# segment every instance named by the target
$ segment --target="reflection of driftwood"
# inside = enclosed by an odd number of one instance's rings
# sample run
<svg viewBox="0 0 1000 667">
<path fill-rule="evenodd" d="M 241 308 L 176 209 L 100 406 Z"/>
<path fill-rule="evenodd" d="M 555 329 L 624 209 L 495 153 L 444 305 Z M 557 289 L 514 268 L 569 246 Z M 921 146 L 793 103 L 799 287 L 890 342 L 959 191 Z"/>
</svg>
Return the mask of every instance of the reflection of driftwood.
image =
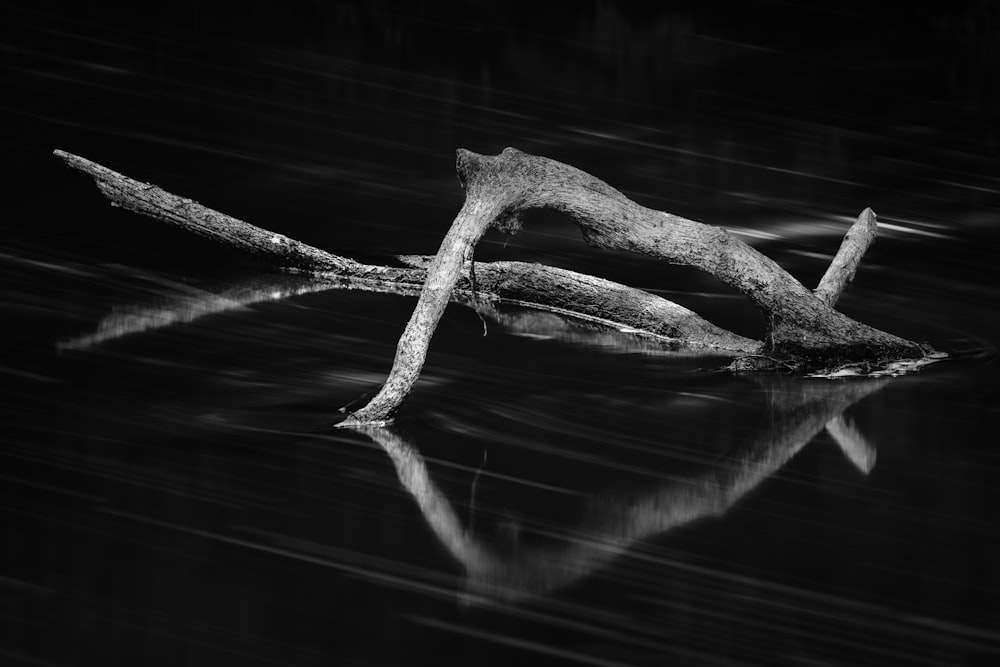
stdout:
<svg viewBox="0 0 1000 667">
<path fill-rule="evenodd" d="M 344 425 L 388 423 L 400 408 L 420 374 L 432 335 L 447 303 L 463 290 L 482 299 L 503 299 L 597 321 L 691 347 L 755 353 L 734 368 L 768 366 L 806 370 L 859 360 L 880 362 L 924 354 L 918 345 L 855 321 L 832 309 L 875 234 L 875 217 L 869 208 L 862 212 L 814 294 L 772 261 L 719 227 L 710 226 L 640 206 L 609 185 L 577 169 L 555 161 L 507 149 L 497 157 L 458 151 L 458 173 L 468 196 L 436 256 L 428 263 L 399 258 L 410 267 L 372 266 L 339 257 L 212 210 L 148 184 L 138 182 L 84 159 L 58 150 L 55 154 L 69 165 L 90 175 L 113 204 L 172 224 L 235 247 L 280 268 L 354 280 L 421 286 L 420 299 L 398 343 L 393 369 L 382 388 L 368 404 L 350 415 Z M 489 227 L 518 226 L 523 212 L 539 207 L 564 212 L 582 228 L 586 242 L 598 247 L 636 252 L 703 269 L 746 296 L 766 315 L 766 338 L 761 344 L 719 329 L 685 308 L 644 292 L 582 274 L 518 262 L 475 264 L 471 261 L 475 245 Z"/>
<path fill-rule="evenodd" d="M 314 276 L 289 274 L 245 281 L 216 290 L 187 290 L 168 297 L 162 297 L 152 303 L 142 303 L 117 306 L 98 323 L 96 331 L 57 343 L 60 349 L 82 349 L 129 335 L 150 331 L 176 324 L 187 323 L 208 315 L 234 310 L 260 302 L 278 300 L 331 288 L 330 282 L 318 280 Z"/>
<path fill-rule="evenodd" d="M 581 578 L 610 562 L 637 542 L 705 517 L 719 516 L 788 461 L 826 426 L 851 461 L 867 474 L 874 463 L 874 448 L 851 426 L 847 426 L 842 414 L 850 405 L 881 388 L 888 380 L 874 379 L 841 382 L 775 377 L 760 377 L 766 401 L 766 417 L 734 454 L 700 474 L 670 479 L 651 490 L 599 493 L 582 502 L 576 519 L 557 535 L 548 534 L 545 543 L 533 544 L 527 539 L 513 539 L 510 545 L 481 540 L 463 527 L 454 508 L 431 478 L 419 451 L 392 428 L 357 427 L 382 447 L 392 459 L 403 486 L 413 495 L 430 527 L 467 572 L 467 591 L 477 597 L 513 601 L 548 592 Z"/>
</svg>

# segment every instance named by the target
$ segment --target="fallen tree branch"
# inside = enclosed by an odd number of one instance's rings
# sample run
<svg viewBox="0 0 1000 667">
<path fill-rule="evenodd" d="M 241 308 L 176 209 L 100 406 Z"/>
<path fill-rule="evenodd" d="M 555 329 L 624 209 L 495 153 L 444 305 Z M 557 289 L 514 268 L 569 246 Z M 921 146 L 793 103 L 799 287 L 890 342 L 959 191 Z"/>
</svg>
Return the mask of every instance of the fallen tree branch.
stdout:
<svg viewBox="0 0 1000 667">
<path fill-rule="evenodd" d="M 56 149 L 53 154 L 69 166 L 92 176 L 99 190 L 116 206 L 180 227 L 199 235 L 234 247 L 247 253 L 291 269 L 298 268 L 339 272 L 356 271 L 359 265 L 355 262 L 326 252 L 276 233 L 255 226 L 201 205 L 192 200 L 174 195 L 152 184 L 139 182 L 78 156 Z"/>
<path fill-rule="evenodd" d="M 79 156 L 56 149 L 53 154 L 68 166 L 92 177 L 100 191 L 116 206 L 181 228 L 239 250 L 276 269 L 310 274 L 311 278 L 295 279 L 296 290 L 330 289 L 339 287 L 417 295 L 424 283 L 432 257 L 400 256 L 396 259 L 407 266 L 397 267 L 365 264 L 321 250 L 219 212 L 148 183 L 140 182 Z M 569 270 L 521 262 L 474 263 L 479 300 L 496 300 L 575 317 L 678 346 L 729 354 L 750 352 L 761 346 L 759 342 L 719 328 L 687 308 L 648 292 Z M 162 318 L 162 323 L 191 320 L 194 313 L 218 312 L 227 302 L 215 300 L 214 304 L 200 303 L 197 308 L 185 304 L 183 316 Z M 462 281 L 453 292 L 454 299 L 468 301 L 473 289 L 468 277 L 469 266 L 463 266 Z M 266 291 L 254 290 L 224 297 L 241 305 L 266 298 Z M 103 332 L 127 331 L 137 322 L 135 317 L 123 329 L 120 322 L 102 324 Z M 67 342 L 86 345 L 108 338 L 104 335 Z"/>
<path fill-rule="evenodd" d="M 766 257 L 722 229 L 643 207 L 602 181 L 568 165 L 508 148 L 495 157 L 458 150 L 457 169 L 467 198 L 434 259 L 400 256 L 403 267 L 368 265 L 327 252 L 228 216 L 147 183 L 139 182 L 83 158 L 58 150 L 53 153 L 68 165 L 93 177 L 100 191 L 117 206 L 146 215 L 240 249 L 278 269 L 312 274 L 317 280 L 346 281 L 371 291 L 421 291 L 417 305 L 398 343 L 392 370 L 377 396 L 343 422 L 345 426 L 388 423 L 401 407 L 421 372 L 431 338 L 447 303 L 455 300 L 483 304 L 493 300 L 524 305 L 582 319 L 681 346 L 723 352 L 753 353 L 732 368 L 739 370 L 779 367 L 804 372 L 861 361 L 884 363 L 926 354 L 919 345 L 853 320 L 832 308 L 855 272 L 875 233 L 875 215 L 866 208 L 850 231 L 815 294 Z M 566 214 L 581 227 L 586 242 L 596 247 L 636 252 L 703 269 L 746 296 L 766 315 L 767 329 L 763 343 L 718 328 L 691 311 L 658 296 L 595 277 L 536 264 L 516 262 L 473 263 L 475 245 L 490 227 L 518 226 L 523 212 L 541 207 Z"/>
<path fill-rule="evenodd" d="M 723 229 L 643 207 L 599 179 L 568 165 L 508 148 L 498 156 L 484 156 L 460 149 L 457 154 L 457 169 L 467 198 L 428 270 L 428 276 L 415 309 L 399 341 L 393 367 L 382 389 L 367 405 L 351 415 L 343 425 L 384 424 L 392 419 L 418 379 L 432 335 L 468 258 L 472 256 L 476 244 L 490 227 L 517 225 L 523 213 L 532 209 L 551 209 L 568 215 L 581 229 L 587 243 L 595 247 L 636 252 L 703 269 L 746 296 L 765 314 L 768 326 L 763 353 L 771 358 L 793 358 L 797 369 L 816 368 L 849 359 L 889 359 L 923 354 L 918 344 L 862 324 L 832 309 L 776 264 Z M 837 277 L 829 282 L 829 294 L 837 293 L 847 281 Z"/>
</svg>

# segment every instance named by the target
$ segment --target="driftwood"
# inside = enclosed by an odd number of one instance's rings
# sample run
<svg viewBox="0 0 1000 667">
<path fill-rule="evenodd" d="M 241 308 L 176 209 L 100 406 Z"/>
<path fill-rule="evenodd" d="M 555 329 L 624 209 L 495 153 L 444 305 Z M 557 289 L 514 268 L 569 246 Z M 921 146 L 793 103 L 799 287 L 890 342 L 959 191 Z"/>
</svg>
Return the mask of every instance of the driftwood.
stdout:
<svg viewBox="0 0 1000 667">
<path fill-rule="evenodd" d="M 495 535 L 479 535 L 461 522 L 457 511 L 432 478 L 416 445 L 395 428 L 361 427 L 357 429 L 378 444 L 391 458 L 401 483 L 413 497 L 434 534 L 466 572 L 465 594 L 468 602 L 515 602 L 552 592 L 603 568 L 639 542 L 699 520 L 723 515 L 744 496 L 783 467 L 798 452 L 825 428 L 853 465 L 866 476 L 875 466 L 876 448 L 842 415 L 848 407 L 885 386 L 887 378 L 865 378 L 850 382 L 831 382 L 769 375 L 754 378 L 763 396 L 767 418 L 736 449 L 701 472 L 672 477 L 664 475 L 652 488 L 606 489 L 582 496 L 574 516 L 561 523 L 558 533 L 547 530 L 543 540 L 533 540 L 530 529 L 500 539 Z"/>
<path fill-rule="evenodd" d="M 875 214 L 866 208 L 852 227 L 814 294 L 775 263 L 723 229 L 640 206 L 601 180 L 568 165 L 508 148 L 495 157 L 458 150 L 457 170 L 467 198 L 435 257 L 398 256 L 399 266 L 368 265 L 324 251 L 226 215 L 61 150 L 54 153 L 68 165 L 92 176 L 100 190 L 117 206 L 146 215 L 240 249 L 274 267 L 308 277 L 303 291 L 339 286 L 383 291 L 420 292 L 416 308 L 400 339 L 393 367 L 383 387 L 367 405 L 349 415 L 342 425 L 386 424 L 393 419 L 419 376 L 433 332 L 449 301 L 481 305 L 512 303 L 570 316 L 677 347 L 740 356 L 732 365 L 733 370 L 774 369 L 806 373 L 854 362 L 883 365 L 903 359 L 929 359 L 930 349 L 856 321 L 833 309 L 875 236 Z M 584 274 L 541 265 L 516 262 L 473 263 L 474 246 L 490 227 L 517 227 L 525 210 L 543 207 L 564 213 L 581 227 L 586 242 L 597 247 L 636 252 L 705 270 L 748 297 L 766 315 L 767 329 L 764 341 L 754 341 L 719 328 L 684 307 L 643 291 Z"/>
<path fill-rule="evenodd" d="M 758 351 L 761 343 L 716 327 L 685 307 L 638 289 L 572 271 L 522 262 L 475 263 L 475 287 L 466 273 L 454 291 L 455 298 L 501 301 L 573 316 L 669 344 L 731 355 Z M 98 188 L 114 205 L 173 225 L 240 250 L 274 268 L 304 277 L 297 287 L 312 281 L 322 288 L 343 287 L 400 293 L 418 293 L 426 278 L 427 269 L 433 258 L 407 255 L 396 257 L 402 267 L 369 265 L 341 257 L 215 211 L 192 200 L 165 191 L 154 185 L 140 182 L 81 157 L 57 150 L 53 153 L 71 167 L 93 177 Z"/>
<path fill-rule="evenodd" d="M 189 323 L 205 316 L 239 309 L 265 302 L 281 300 L 301 295 L 334 290 L 374 292 L 412 297 L 419 297 L 420 285 L 325 277 L 308 273 L 274 273 L 233 281 L 217 282 L 199 289 L 178 285 L 174 293 L 161 293 L 138 302 L 116 305 L 98 322 L 95 331 L 56 342 L 57 349 L 82 350 L 121 338 L 179 324 Z M 678 356 L 704 356 L 704 349 L 685 347 L 666 337 L 651 336 L 640 330 L 610 326 L 600 319 L 565 313 L 553 308 L 543 309 L 534 304 L 520 305 L 512 300 L 481 299 L 457 289 L 451 302 L 473 309 L 486 322 L 498 324 L 506 332 L 539 338 L 550 339 L 624 352 Z"/>
</svg>

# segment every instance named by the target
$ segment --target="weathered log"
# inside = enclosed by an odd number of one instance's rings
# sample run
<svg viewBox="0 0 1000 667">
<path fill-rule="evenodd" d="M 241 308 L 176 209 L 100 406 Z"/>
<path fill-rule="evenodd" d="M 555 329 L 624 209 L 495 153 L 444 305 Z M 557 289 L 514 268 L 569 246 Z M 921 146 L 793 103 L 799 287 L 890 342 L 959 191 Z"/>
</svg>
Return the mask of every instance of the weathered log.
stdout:
<svg viewBox="0 0 1000 667">
<path fill-rule="evenodd" d="M 758 350 L 761 343 L 719 328 L 685 307 L 644 291 L 572 271 L 522 262 L 475 263 L 476 286 L 470 281 L 472 265 L 463 266 L 462 281 L 452 293 L 452 299 L 469 303 L 475 286 L 477 303 L 492 300 L 545 310 L 606 326 L 663 344 L 725 354 L 749 353 Z M 69 166 L 92 177 L 100 191 L 116 206 L 181 228 L 242 251 L 276 269 L 310 275 L 294 280 L 294 293 L 320 289 L 345 288 L 418 295 L 432 257 L 398 256 L 405 268 L 366 264 L 333 254 L 232 217 L 152 185 L 135 180 L 82 157 L 56 149 L 53 154 Z M 153 307 L 161 312 L 155 317 L 143 317 L 142 331 L 151 324 L 191 320 L 198 313 L 218 312 L 227 302 L 208 298 L 196 304 L 184 303 L 165 306 L 175 313 L 166 317 L 162 306 Z M 67 345 L 85 345 L 134 331 L 140 319 L 129 314 L 127 323 L 120 320 L 101 323 L 103 334 L 67 341 Z M 237 288 L 237 295 L 227 292 L 223 298 L 243 304 L 269 297 L 267 290 Z M 275 281 L 285 291 L 288 280 Z"/>
<path fill-rule="evenodd" d="M 550 209 L 566 214 L 581 227 L 586 242 L 595 247 L 636 252 L 703 269 L 746 296 L 764 313 L 768 324 L 762 359 L 792 358 L 795 368 L 826 366 L 845 361 L 920 356 L 925 352 L 915 343 L 863 324 L 833 309 L 768 258 L 722 229 L 643 207 L 599 179 L 563 163 L 507 148 L 498 156 L 485 156 L 459 149 L 456 166 L 467 197 L 431 265 L 417 305 L 399 341 L 392 371 L 376 397 L 346 420 L 344 426 L 391 421 L 420 375 L 431 337 L 469 258 L 485 232 L 492 226 L 518 224 L 521 214 L 531 209 Z M 841 270 L 823 288 L 832 301 L 846 283 Z M 851 243 L 842 255 L 848 257 L 860 246 Z"/>
<path fill-rule="evenodd" d="M 67 165 L 92 177 L 101 193 L 109 199 L 111 205 L 154 218 L 211 240 L 231 246 L 257 258 L 288 270 L 324 271 L 350 275 L 354 277 L 369 277 L 368 273 L 376 273 L 375 278 L 392 280 L 395 276 L 390 267 L 372 267 L 338 256 L 232 217 L 204 206 L 193 200 L 170 193 L 152 184 L 137 181 L 89 160 L 61 150 L 56 150 L 52 153 Z"/>
<path fill-rule="evenodd" d="M 139 182 L 83 158 L 57 150 L 54 154 L 72 167 L 91 175 L 112 204 L 161 220 L 244 251 L 276 268 L 309 274 L 332 285 L 349 283 L 373 291 L 421 291 L 416 307 L 398 343 L 394 364 L 383 387 L 367 405 L 349 415 L 342 425 L 383 424 L 392 420 L 419 377 L 433 333 L 447 303 L 458 300 L 470 303 L 511 302 L 574 317 L 672 344 L 714 352 L 749 353 L 732 365 L 733 370 L 777 368 L 808 372 L 857 361 L 885 363 L 903 358 L 926 357 L 929 349 L 856 321 L 832 309 L 875 235 L 875 213 L 866 208 L 850 231 L 815 294 L 765 256 L 722 229 L 641 206 L 599 179 L 568 165 L 508 148 L 496 156 L 483 156 L 459 149 L 456 167 L 467 198 L 434 259 L 399 256 L 404 267 L 369 265 L 335 255 L 225 215 L 147 183 Z M 765 341 L 754 341 L 716 327 L 688 309 L 651 294 L 591 276 L 546 266 L 516 262 L 473 263 L 474 247 L 489 227 L 518 225 L 522 214 L 537 207 L 565 213 L 581 227 L 586 241 L 596 247 L 637 252 L 705 270 L 748 297 L 765 314 L 767 326 Z"/>
</svg>

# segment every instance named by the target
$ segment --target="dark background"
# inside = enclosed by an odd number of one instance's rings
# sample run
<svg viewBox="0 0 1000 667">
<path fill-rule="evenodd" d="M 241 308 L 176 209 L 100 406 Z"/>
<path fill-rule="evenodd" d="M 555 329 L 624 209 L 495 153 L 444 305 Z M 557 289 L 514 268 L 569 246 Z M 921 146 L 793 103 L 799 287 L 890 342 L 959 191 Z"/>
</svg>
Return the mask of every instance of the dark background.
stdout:
<svg viewBox="0 0 1000 667">
<path fill-rule="evenodd" d="M 58 147 L 329 249 L 386 247 L 391 252 L 432 252 L 462 198 L 453 175 L 454 148 L 494 154 L 507 145 L 561 159 L 591 171 L 652 207 L 724 224 L 731 215 L 766 217 L 804 204 L 850 216 L 866 206 L 901 219 L 916 212 L 960 224 L 993 192 L 994 173 L 980 160 L 997 152 L 997 3 L 987 2 L 921 3 L 838 2 L 829 7 L 789 2 L 722 3 L 709 1 L 646 6 L 640 3 L 338 2 L 247 3 L 239 9 L 210 2 L 151 7 L 132 3 L 7 3 L 3 22 L 4 138 L 10 189 L 47 218 L 67 218 L 64 233 L 80 243 L 114 236 L 106 220 L 82 230 L 67 219 L 90 203 L 79 179 L 65 175 L 46 154 Z M 7 217 L 14 230 L 38 229 Z"/>
<path fill-rule="evenodd" d="M 5 3 L 0 14 L 4 196 L 2 274 L 4 444 L 0 445 L 0 659 L 16 664 L 505 664 L 529 658 L 572 664 L 993 664 L 1000 645 L 996 475 L 998 273 L 1000 10 L 997 3 L 588 2 L 140 3 Z M 465 574 L 430 529 L 381 448 L 360 434 L 310 432 L 339 406 L 379 386 L 413 301 L 384 295 L 332 292 L 260 304 L 76 351 L 57 344 L 93 332 L 111 315 L 221 289 L 252 271 L 226 250 L 108 206 L 87 178 L 63 168 L 49 153 L 58 147 L 272 230 L 360 260 L 434 251 L 463 200 L 453 169 L 456 147 L 494 155 L 508 145 L 589 170 L 642 204 L 730 228 L 811 286 L 820 277 L 849 223 L 867 205 L 879 214 L 880 236 L 840 308 L 866 322 L 952 353 L 952 360 L 890 383 L 846 412 L 879 453 L 875 470 L 863 477 L 824 433 L 722 516 L 648 537 L 573 584 L 524 604 L 482 609 L 459 604 Z M 718 360 L 641 353 L 488 328 L 467 309 L 448 308 L 418 388 L 398 424 L 464 522 L 484 539 L 541 533 L 589 518 L 581 497 L 600 504 L 720 463 L 752 437 L 779 430 L 782 400 L 800 385 L 774 392 L 757 380 L 717 373 Z M 514 238 L 490 235 L 476 257 L 543 261 L 658 291 L 741 333 L 760 335 L 757 312 L 707 276 L 642 258 L 589 250 L 570 222 L 539 214 Z"/>
</svg>

